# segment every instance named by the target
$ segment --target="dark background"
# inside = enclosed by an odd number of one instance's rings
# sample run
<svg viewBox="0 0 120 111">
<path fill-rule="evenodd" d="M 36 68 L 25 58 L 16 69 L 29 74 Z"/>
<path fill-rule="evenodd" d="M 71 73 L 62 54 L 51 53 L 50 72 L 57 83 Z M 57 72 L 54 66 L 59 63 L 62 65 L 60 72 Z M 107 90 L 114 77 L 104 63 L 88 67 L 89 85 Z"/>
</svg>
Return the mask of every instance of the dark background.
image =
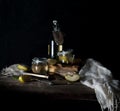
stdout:
<svg viewBox="0 0 120 111">
<path fill-rule="evenodd" d="M 88 0 L 30 0 L 0 0 L 0 70 L 5 67 L 17 63 L 22 63 L 30 65 L 32 57 L 43 57 L 47 56 L 47 46 L 49 38 L 52 37 L 52 20 L 57 19 L 60 25 L 61 29 L 65 34 L 65 38 L 64 47 L 65 49 L 70 48 L 74 49 L 75 55 L 85 61 L 87 58 L 92 58 L 97 60 L 103 64 L 106 67 L 112 71 L 115 78 L 120 79 L 119 74 L 119 64 L 120 60 L 119 55 L 119 22 L 120 18 L 119 17 L 119 13 L 117 9 L 117 3 L 104 2 L 100 3 L 94 3 L 94 7 L 91 3 L 88 8 Z M 88 102 L 84 101 L 80 102 L 80 101 L 76 102 L 74 106 L 72 106 L 74 101 L 68 101 L 69 110 L 79 109 L 83 108 L 85 110 L 91 110 L 99 111 L 100 108 L 97 102 L 93 103 L 88 101 Z M 21 109 L 25 106 L 27 102 L 32 103 L 26 108 L 32 108 L 33 102 L 30 97 L 26 99 L 24 94 L 24 102 L 21 95 L 21 101 L 25 103 L 23 107 L 19 107 L 19 103 L 17 106 Z M 56 103 L 50 101 L 51 105 L 54 104 L 59 108 L 59 104 L 63 103 L 60 110 L 67 109 L 66 102 Z M 47 99 L 42 105 L 44 104 L 48 105 L 49 103 L 46 104 Z M 34 95 L 32 99 L 36 101 L 35 97 Z M 15 99 L 14 103 L 20 101 Z M 12 98 L 13 100 L 12 96 L 9 100 L 11 102 Z M 50 108 L 56 108 L 51 106 Z M 41 99 L 37 97 L 36 98 Z"/>
<path fill-rule="evenodd" d="M 97 10 L 97 8 L 92 9 L 90 13 L 88 6 L 88 0 L 76 0 L 72 1 L 66 0 L 53 0 L 55 1 L 47 0 L 1 0 L 0 3 L 0 51 L 1 49 L 0 58 L 0 69 L 15 63 L 19 63 L 30 64 L 32 58 L 37 56 L 45 57 L 47 54 L 47 44 L 50 37 L 52 37 L 52 20 L 57 19 L 60 25 L 61 29 L 65 34 L 64 40 L 65 38 L 64 47 L 65 49 L 70 48 L 74 49 L 74 53 L 76 54 L 76 57 L 80 57 L 82 60 L 86 60 L 88 58 L 94 58 L 100 62 L 106 67 L 112 71 L 115 77 L 119 78 L 119 51 L 118 30 L 116 26 L 119 20 L 117 14 L 116 9 L 109 9 L 109 5 L 107 9 L 105 9 L 106 4 L 102 5 L 102 10 Z"/>
</svg>

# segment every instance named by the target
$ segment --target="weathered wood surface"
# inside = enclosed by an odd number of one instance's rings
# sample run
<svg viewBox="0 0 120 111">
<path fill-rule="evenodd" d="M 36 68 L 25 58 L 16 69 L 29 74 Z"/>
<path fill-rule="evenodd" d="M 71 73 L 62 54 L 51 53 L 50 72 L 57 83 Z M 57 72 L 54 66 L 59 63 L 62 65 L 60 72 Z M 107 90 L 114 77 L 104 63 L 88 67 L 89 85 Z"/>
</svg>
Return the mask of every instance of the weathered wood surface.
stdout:
<svg viewBox="0 0 120 111">
<path fill-rule="evenodd" d="M 81 84 L 80 82 L 70 83 L 66 81 L 61 79 L 59 80 L 44 80 L 40 79 L 37 81 L 29 82 L 25 83 L 21 83 L 16 79 L 12 77 L 0 77 L 0 89 L 4 94 L 8 94 L 12 92 L 14 95 L 14 92 L 20 94 L 20 93 L 25 95 L 26 93 L 27 95 L 29 94 L 42 96 L 44 98 L 55 100 L 83 100 L 96 101 L 96 97 L 93 89 L 90 88 L 86 86 Z"/>
</svg>

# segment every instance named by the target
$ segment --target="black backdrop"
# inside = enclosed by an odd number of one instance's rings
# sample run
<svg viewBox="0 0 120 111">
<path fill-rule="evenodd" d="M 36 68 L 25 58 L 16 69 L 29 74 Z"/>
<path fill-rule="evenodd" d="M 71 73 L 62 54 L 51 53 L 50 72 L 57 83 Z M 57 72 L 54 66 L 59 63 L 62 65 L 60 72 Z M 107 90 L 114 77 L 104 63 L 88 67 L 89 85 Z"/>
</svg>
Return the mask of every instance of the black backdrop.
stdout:
<svg viewBox="0 0 120 111">
<path fill-rule="evenodd" d="M 77 0 L 72 1 L 66 0 L 53 0 L 55 1 L 47 0 L 1 0 L 0 3 L 0 51 L 1 49 L 0 58 L 0 69 L 15 63 L 21 63 L 30 64 L 33 57 L 37 56 L 41 56 L 43 57 L 47 55 L 47 46 L 48 40 L 52 35 L 51 30 L 52 32 L 52 20 L 57 19 L 60 25 L 61 29 L 65 34 L 64 48 L 72 48 L 77 56 L 84 60 L 88 58 L 93 58 L 101 62 L 104 66 L 109 68 L 114 74 L 116 78 L 119 73 L 119 56 L 118 51 L 119 53 L 119 47 L 117 41 L 119 40 L 115 37 L 118 37 L 116 33 L 118 31 L 114 24 L 116 24 L 116 17 L 115 13 L 110 10 L 105 10 L 101 13 L 96 10 L 93 17 L 89 12 L 88 7 L 88 0 L 81 0 L 77 1 Z M 112 15 L 115 18 L 111 18 Z"/>
</svg>

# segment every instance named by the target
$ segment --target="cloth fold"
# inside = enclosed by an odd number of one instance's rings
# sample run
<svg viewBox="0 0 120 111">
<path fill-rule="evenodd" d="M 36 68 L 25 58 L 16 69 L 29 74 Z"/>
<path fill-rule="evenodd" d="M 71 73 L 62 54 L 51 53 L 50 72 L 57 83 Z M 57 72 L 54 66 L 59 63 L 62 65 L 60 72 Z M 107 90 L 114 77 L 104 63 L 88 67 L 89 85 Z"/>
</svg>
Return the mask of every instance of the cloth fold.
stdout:
<svg viewBox="0 0 120 111">
<path fill-rule="evenodd" d="M 93 89 L 94 89 L 96 96 L 97 99 L 101 107 L 101 110 L 104 111 L 120 111 L 120 102 L 119 104 L 120 100 L 120 84 L 119 80 L 116 80 L 114 79 L 111 71 L 105 67 L 99 62 L 91 58 L 89 58 L 88 60 L 87 58 L 85 65 L 80 69 L 79 74 L 81 78 L 81 81 L 80 82 L 85 85 Z"/>
</svg>

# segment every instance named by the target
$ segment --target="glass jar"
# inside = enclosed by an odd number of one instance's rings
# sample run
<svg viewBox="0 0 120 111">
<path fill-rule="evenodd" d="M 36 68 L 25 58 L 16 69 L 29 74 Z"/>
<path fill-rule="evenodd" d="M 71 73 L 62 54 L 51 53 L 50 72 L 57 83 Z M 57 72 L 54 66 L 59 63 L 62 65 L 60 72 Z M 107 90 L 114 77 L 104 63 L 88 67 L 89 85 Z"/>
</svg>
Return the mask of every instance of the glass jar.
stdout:
<svg viewBox="0 0 120 111">
<path fill-rule="evenodd" d="M 48 68 L 47 59 L 45 58 L 38 58 L 36 57 L 32 59 L 32 63 L 31 68 L 33 73 L 42 74 L 47 74 Z"/>
<path fill-rule="evenodd" d="M 58 59 L 59 62 L 65 64 L 72 64 L 74 59 L 74 55 L 72 54 L 73 50 L 72 49 L 68 49 L 70 50 L 62 51 L 57 53 Z"/>
</svg>

